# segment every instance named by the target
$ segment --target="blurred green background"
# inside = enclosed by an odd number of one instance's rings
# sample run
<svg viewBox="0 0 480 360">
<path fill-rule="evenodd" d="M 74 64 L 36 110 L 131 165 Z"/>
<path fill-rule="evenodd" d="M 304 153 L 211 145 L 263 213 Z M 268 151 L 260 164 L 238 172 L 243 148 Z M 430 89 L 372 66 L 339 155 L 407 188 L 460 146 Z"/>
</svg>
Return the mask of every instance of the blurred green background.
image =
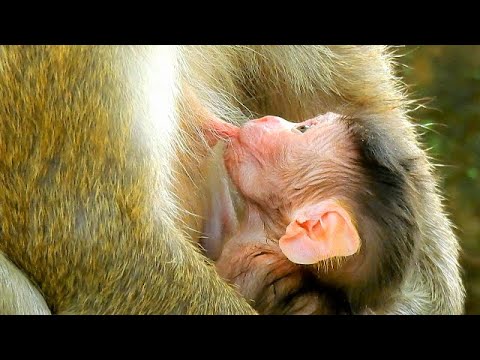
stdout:
<svg viewBox="0 0 480 360">
<path fill-rule="evenodd" d="M 399 61 L 407 66 L 400 68 L 401 74 L 410 89 L 410 94 L 416 99 L 424 99 L 419 103 L 426 104 L 427 108 L 422 108 L 413 113 L 415 120 L 425 126 L 424 142 L 430 148 L 429 153 L 434 158 L 434 162 L 443 166 L 437 168 L 437 173 L 441 178 L 441 187 L 446 198 L 445 203 L 453 221 L 458 228 L 456 232 L 461 242 L 462 250 L 461 262 L 463 269 L 463 278 L 467 291 L 466 314 L 480 314 L 480 46 L 428 46 L 408 46 L 398 52 L 405 55 Z"/>
</svg>

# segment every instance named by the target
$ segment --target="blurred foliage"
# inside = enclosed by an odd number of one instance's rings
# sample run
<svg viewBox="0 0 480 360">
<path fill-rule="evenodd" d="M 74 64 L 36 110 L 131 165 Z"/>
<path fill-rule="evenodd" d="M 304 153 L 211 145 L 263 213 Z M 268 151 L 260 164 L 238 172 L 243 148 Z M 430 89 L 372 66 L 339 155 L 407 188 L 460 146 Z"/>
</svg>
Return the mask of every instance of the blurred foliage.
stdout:
<svg viewBox="0 0 480 360">
<path fill-rule="evenodd" d="M 401 68 L 401 74 L 409 86 L 411 95 L 417 99 L 424 99 L 419 103 L 427 105 L 412 114 L 416 122 L 423 125 L 425 134 L 423 139 L 435 163 L 443 165 L 437 168 L 437 173 L 441 178 L 440 186 L 445 196 L 445 206 L 457 228 L 457 232 L 463 250 L 461 260 L 464 281 L 467 291 L 466 314 L 480 314 L 480 46 L 434 46 L 408 46 L 400 52 L 405 55 L 400 61 L 408 66 Z"/>
</svg>

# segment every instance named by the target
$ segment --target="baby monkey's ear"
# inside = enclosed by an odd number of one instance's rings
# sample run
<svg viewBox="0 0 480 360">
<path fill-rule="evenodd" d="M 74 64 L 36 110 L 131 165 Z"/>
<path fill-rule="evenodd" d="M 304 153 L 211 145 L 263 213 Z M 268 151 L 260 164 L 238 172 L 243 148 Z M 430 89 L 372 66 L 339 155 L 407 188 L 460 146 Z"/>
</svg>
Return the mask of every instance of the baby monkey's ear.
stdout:
<svg viewBox="0 0 480 360">
<path fill-rule="evenodd" d="M 301 264 L 314 264 L 323 260 L 335 257 L 343 257 L 352 255 L 359 251 L 361 242 L 357 231 L 348 212 L 335 200 L 327 200 L 313 205 L 308 205 L 301 208 L 294 212 L 292 222 L 287 226 L 285 235 L 280 238 L 279 243 L 280 249 L 288 259 L 294 263 Z"/>
</svg>

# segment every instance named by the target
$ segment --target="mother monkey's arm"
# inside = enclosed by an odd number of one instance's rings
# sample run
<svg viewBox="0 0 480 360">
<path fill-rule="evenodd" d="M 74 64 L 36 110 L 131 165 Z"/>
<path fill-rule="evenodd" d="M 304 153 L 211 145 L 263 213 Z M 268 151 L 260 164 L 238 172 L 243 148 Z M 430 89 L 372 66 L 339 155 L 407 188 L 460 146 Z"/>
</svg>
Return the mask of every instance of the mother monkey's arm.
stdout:
<svg viewBox="0 0 480 360">
<path fill-rule="evenodd" d="M 8 46 L 0 48 L 0 196 L 1 230 L 0 250 L 27 274 L 37 284 L 53 313 L 128 314 L 177 313 L 214 314 L 253 314 L 251 307 L 217 276 L 213 268 L 188 240 L 178 221 L 182 214 L 174 195 L 176 146 L 185 140 L 180 137 L 178 114 L 175 110 L 176 55 L 174 49 L 159 47 L 74 46 Z"/>
</svg>

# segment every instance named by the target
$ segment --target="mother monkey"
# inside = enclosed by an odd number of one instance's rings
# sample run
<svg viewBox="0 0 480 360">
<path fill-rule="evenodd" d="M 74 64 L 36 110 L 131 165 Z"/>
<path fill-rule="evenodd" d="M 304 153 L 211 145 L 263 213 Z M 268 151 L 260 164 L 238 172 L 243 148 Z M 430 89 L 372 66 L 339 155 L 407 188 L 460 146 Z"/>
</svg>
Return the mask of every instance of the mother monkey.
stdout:
<svg viewBox="0 0 480 360">
<path fill-rule="evenodd" d="M 405 177 L 405 190 L 410 196 L 413 244 L 405 273 L 397 287 L 374 312 L 381 313 L 462 313 L 464 294 L 458 267 L 458 245 L 442 207 L 430 166 L 416 139 L 416 132 L 406 116 L 408 102 L 398 80 L 392 72 L 392 57 L 387 48 L 375 46 L 219 46 L 177 47 L 103 46 L 5 46 L 0 48 L 0 250 L 5 256 L 0 256 L 0 310 L 5 313 L 49 312 L 67 314 L 142 314 L 165 313 L 203 314 L 253 314 L 252 308 L 218 277 L 213 268 L 198 251 L 195 242 L 201 229 L 206 180 L 202 174 L 208 147 L 200 134 L 201 123 L 185 90 L 187 85 L 208 109 L 223 119 L 240 123 L 249 118 L 272 114 L 297 122 L 327 112 L 363 114 L 372 121 L 365 126 L 375 140 L 374 152 L 388 167 L 401 167 Z M 47 302 L 28 308 L 24 300 L 39 292 L 31 283 L 38 287 Z M 20 280 L 19 270 L 31 280 L 30 287 Z"/>
</svg>

